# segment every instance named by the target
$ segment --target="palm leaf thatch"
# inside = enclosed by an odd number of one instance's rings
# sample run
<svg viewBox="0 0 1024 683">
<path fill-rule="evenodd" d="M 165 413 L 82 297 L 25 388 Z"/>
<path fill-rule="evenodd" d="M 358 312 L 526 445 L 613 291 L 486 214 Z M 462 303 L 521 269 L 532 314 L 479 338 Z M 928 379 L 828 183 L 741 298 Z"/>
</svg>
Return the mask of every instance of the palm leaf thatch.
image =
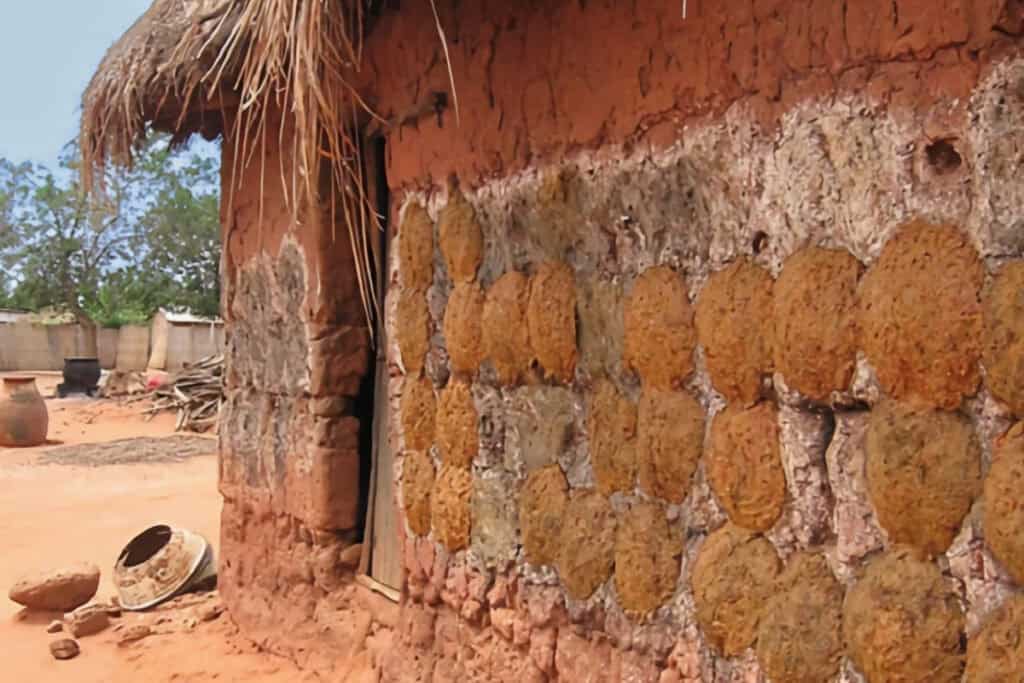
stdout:
<svg viewBox="0 0 1024 683">
<path fill-rule="evenodd" d="M 363 167 L 357 126 L 360 118 L 372 113 L 351 84 L 359 68 L 369 0 L 158 0 L 108 52 L 84 94 L 80 141 L 83 157 L 83 183 L 87 189 L 102 182 L 102 168 L 109 163 L 131 166 L 133 151 L 151 128 L 172 132 L 178 142 L 197 132 L 210 139 L 224 132 L 226 143 L 234 145 L 234 165 L 227 176 L 233 184 L 241 181 L 240 167 L 262 159 L 266 144 L 286 146 L 291 152 L 290 169 L 261 169 L 261 184 L 268 174 L 278 175 L 297 219 L 300 204 L 315 206 L 329 198 L 331 209 L 345 222 L 357 265 L 356 272 L 368 320 L 378 308 L 369 235 L 381 225 L 364 191 Z M 271 131 L 272 112 L 284 112 L 281 124 Z M 326 165 L 329 187 L 321 185 Z"/>
</svg>

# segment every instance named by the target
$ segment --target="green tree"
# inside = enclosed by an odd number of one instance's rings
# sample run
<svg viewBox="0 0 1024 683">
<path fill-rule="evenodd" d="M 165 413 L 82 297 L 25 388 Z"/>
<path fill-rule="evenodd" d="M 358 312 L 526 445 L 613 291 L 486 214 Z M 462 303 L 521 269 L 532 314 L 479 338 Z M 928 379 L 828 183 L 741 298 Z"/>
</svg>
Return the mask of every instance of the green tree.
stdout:
<svg viewBox="0 0 1024 683">
<path fill-rule="evenodd" d="M 41 167 L 22 166 L 13 181 L 13 188 L 6 193 L 12 204 L 6 208 L 6 236 L 3 253 L 4 266 L 15 275 L 16 281 L 10 298 L 15 304 L 32 309 L 54 306 L 70 311 L 87 331 L 86 352 L 95 355 L 95 324 L 87 310 L 90 299 L 94 298 L 102 278 L 118 261 L 129 258 L 135 229 L 125 219 L 123 208 L 128 197 L 128 184 L 125 177 L 112 175 L 108 180 L 109 191 L 104 198 L 88 197 L 77 182 L 77 150 L 69 147 L 62 155 L 57 174 Z"/>
<path fill-rule="evenodd" d="M 158 306 L 188 309 L 199 315 L 216 316 L 220 309 L 220 269 L 221 241 L 219 206 L 219 169 L 216 160 L 196 154 L 177 157 L 168 152 L 165 145 L 156 148 L 150 145 L 137 168 L 144 177 L 149 192 L 139 221 L 143 227 L 144 247 L 139 265 L 146 283 L 159 288 Z"/>
<path fill-rule="evenodd" d="M 103 196 L 86 196 L 78 183 L 79 150 L 71 145 L 63 151 L 57 171 L 52 172 L 43 167 L 0 161 L 0 304 L 37 310 L 51 306 L 72 312 L 86 329 L 95 329 L 95 324 L 116 325 L 148 319 L 158 307 L 189 309 L 199 314 L 216 315 L 219 310 L 219 266 L 220 258 L 219 189 L 216 161 L 198 154 L 171 154 L 164 136 L 154 136 L 141 148 L 134 169 L 110 169 L 105 175 Z"/>
</svg>

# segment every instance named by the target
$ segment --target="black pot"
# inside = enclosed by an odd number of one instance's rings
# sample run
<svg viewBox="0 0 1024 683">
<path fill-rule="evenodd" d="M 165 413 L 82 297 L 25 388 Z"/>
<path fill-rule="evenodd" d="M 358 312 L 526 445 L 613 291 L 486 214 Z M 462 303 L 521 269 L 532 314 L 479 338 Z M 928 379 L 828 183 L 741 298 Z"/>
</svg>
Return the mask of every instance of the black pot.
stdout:
<svg viewBox="0 0 1024 683">
<path fill-rule="evenodd" d="M 101 374 L 100 361 L 96 358 L 80 357 L 82 358 L 66 358 L 64 363 L 63 378 L 64 382 L 57 387 L 58 394 L 61 398 L 72 393 L 84 393 L 91 396 L 95 393 Z"/>
</svg>

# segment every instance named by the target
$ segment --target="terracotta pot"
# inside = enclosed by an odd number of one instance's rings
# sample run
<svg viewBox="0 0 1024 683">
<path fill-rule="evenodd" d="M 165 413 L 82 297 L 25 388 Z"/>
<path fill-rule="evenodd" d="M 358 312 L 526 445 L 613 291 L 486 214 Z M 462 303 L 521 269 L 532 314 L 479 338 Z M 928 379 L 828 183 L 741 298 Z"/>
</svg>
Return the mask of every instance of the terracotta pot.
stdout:
<svg viewBox="0 0 1024 683">
<path fill-rule="evenodd" d="M 48 412 L 44 401 L 37 389 L 34 377 L 5 377 L 0 392 L 0 446 L 9 447 L 26 447 L 37 446 L 45 442 L 48 430 Z"/>
</svg>

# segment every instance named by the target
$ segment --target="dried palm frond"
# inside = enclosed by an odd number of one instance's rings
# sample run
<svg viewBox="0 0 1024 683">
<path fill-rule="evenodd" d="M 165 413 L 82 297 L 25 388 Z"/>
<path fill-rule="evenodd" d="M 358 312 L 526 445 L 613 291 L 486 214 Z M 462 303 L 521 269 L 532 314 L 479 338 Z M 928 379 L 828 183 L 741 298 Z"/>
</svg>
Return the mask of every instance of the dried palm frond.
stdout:
<svg viewBox="0 0 1024 683">
<path fill-rule="evenodd" d="M 360 110 L 375 116 L 346 78 L 357 71 L 361 61 L 365 0 L 347 3 L 336 1 L 263 0 L 256 2 L 228 0 L 234 6 L 221 16 L 231 18 L 231 28 L 201 83 L 208 92 L 226 90 L 239 93 L 240 100 L 228 138 L 234 146 L 233 165 L 228 176 L 236 190 L 243 180 L 241 170 L 258 158 L 261 165 L 261 218 L 263 189 L 268 170 L 264 166 L 268 141 L 292 150 L 289 169 L 284 154 L 277 172 L 296 221 L 302 209 L 328 203 L 332 219 L 344 220 L 356 265 L 355 272 L 363 307 L 372 331 L 379 306 L 371 244 L 372 235 L 382 227 L 366 193 L 359 125 Z M 183 55 L 202 53 L 209 41 L 198 29 L 175 49 Z M 273 112 L 286 112 L 277 131 L 267 129 Z M 327 187 L 322 186 L 320 169 L 327 164 Z"/>
<path fill-rule="evenodd" d="M 368 116 L 387 126 L 359 96 L 351 82 L 360 67 L 369 0 L 155 0 L 153 7 L 109 51 L 83 97 L 81 141 L 83 183 L 87 189 L 102 181 L 101 168 L 107 161 L 130 166 L 134 146 L 143 139 L 148 125 L 173 132 L 177 141 L 198 130 L 210 139 L 227 128 L 226 139 L 234 146 L 226 199 L 229 203 L 251 163 L 260 163 L 260 219 L 265 185 L 270 174 L 278 175 L 296 223 L 304 210 L 327 205 L 332 221 L 344 221 L 354 258 L 356 279 L 371 332 L 380 306 L 375 277 L 374 234 L 382 224 L 365 189 L 360 125 Z M 429 0 L 443 49 L 458 121 L 458 100 L 446 36 L 434 0 Z M 291 156 L 281 155 L 280 169 L 266 169 L 267 150 L 272 144 L 291 151 Z"/>
</svg>

